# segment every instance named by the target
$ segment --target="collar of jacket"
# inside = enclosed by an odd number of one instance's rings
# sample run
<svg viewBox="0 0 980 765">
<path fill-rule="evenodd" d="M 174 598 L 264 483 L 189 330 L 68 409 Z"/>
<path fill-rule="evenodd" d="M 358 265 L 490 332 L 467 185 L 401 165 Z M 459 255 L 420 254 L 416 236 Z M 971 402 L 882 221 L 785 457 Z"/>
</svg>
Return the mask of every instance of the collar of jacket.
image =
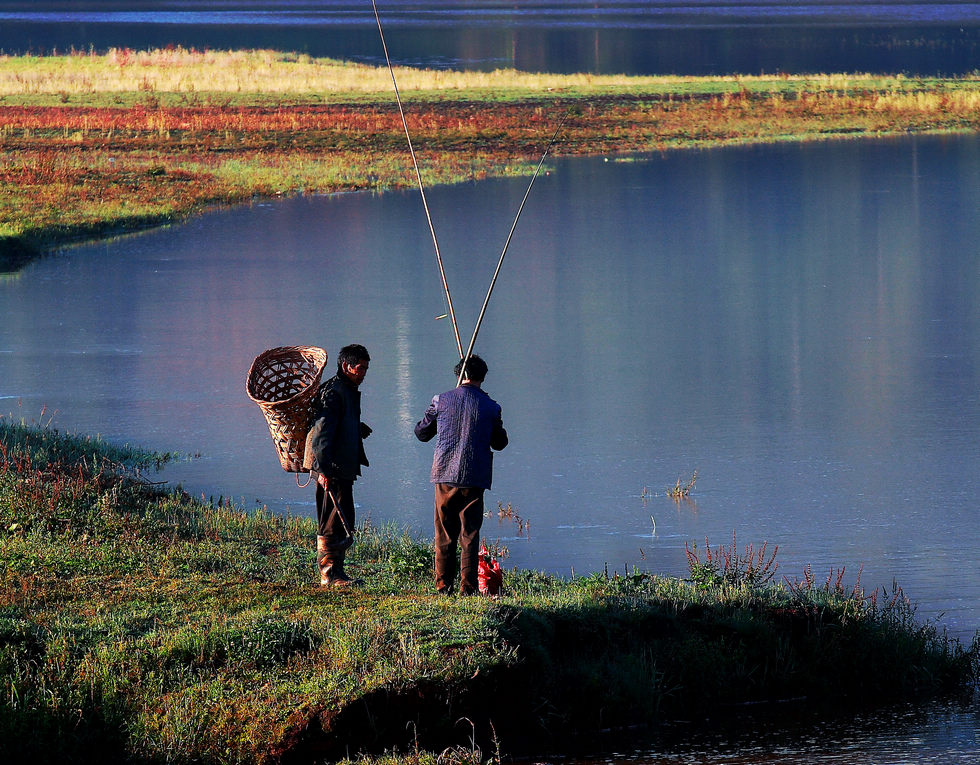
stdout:
<svg viewBox="0 0 980 765">
<path fill-rule="evenodd" d="M 338 384 L 340 384 L 347 388 L 348 392 L 359 394 L 359 387 L 354 385 L 354 384 L 343 372 L 338 372 L 334 377 Z"/>
</svg>

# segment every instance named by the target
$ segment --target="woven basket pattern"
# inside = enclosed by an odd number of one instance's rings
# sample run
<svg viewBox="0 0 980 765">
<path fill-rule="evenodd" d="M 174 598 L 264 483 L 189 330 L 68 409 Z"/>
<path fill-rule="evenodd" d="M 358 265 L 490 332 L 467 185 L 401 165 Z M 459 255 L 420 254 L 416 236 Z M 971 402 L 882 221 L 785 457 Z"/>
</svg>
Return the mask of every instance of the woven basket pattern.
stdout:
<svg viewBox="0 0 980 765">
<path fill-rule="evenodd" d="M 302 466 L 306 438 L 312 423 L 312 400 L 318 388 L 327 359 L 327 353 L 321 348 L 314 346 L 286 346 L 267 350 L 255 358 L 248 373 L 246 387 L 249 397 L 259 405 L 265 417 L 283 469 L 289 472 L 307 472 Z"/>
</svg>

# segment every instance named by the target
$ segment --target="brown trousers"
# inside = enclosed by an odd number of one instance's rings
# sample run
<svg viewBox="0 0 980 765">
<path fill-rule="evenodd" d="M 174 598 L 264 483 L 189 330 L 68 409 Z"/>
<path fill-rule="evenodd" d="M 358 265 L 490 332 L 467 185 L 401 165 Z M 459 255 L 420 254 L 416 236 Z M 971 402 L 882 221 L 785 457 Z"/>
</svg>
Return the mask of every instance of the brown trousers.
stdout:
<svg viewBox="0 0 980 765">
<path fill-rule="evenodd" d="M 330 561 L 340 563 L 344 562 L 345 552 L 353 543 L 353 538 L 347 531 L 353 532 L 355 521 L 355 510 L 352 490 L 353 480 L 330 479 L 330 491 L 326 492 L 317 482 L 316 489 L 316 502 L 318 526 L 318 535 L 326 539 L 326 553 Z M 339 509 L 333 513 L 335 507 L 334 496 L 339 502 Z"/>
<path fill-rule="evenodd" d="M 456 551 L 458 542 L 461 551 L 460 558 L 461 577 L 460 590 L 461 594 L 475 594 L 478 589 L 478 558 L 480 538 L 484 509 L 484 489 L 472 487 L 458 487 L 438 482 L 435 486 L 435 581 L 439 591 L 452 589 L 456 576 Z"/>
</svg>

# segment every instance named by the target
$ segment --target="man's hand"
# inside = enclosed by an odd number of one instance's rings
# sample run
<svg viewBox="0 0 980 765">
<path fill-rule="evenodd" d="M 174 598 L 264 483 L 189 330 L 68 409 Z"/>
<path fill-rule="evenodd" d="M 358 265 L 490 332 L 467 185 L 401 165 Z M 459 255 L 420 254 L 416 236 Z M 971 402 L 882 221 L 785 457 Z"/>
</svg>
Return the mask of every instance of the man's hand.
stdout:
<svg viewBox="0 0 980 765">
<path fill-rule="evenodd" d="M 326 491 L 329 491 L 329 478 L 321 473 L 322 474 L 318 474 L 317 479 L 318 484 Z"/>
</svg>

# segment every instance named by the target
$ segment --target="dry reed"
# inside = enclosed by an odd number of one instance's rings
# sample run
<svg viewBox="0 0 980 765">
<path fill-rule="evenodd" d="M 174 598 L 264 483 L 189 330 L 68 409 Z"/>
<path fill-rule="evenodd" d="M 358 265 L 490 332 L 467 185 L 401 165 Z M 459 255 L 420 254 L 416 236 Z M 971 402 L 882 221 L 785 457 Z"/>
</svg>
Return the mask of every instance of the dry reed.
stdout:
<svg viewBox="0 0 980 765">
<path fill-rule="evenodd" d="M 179 47 L 144 51 L 112 49 L 104 55 L 84 54 L 34 57 L 0 56 L 0 96 L 137 92 L 164 93 L 366 94 L 391 93 L 391 78 L 386 68 L 268 50 L 232 51 L 201 51 Z M 399 88 L 405 93 L 515 90 L 547 93 L 575 91 L 704 92 L 706 78 L 682 76 L 647 76 L 529 73 L 503 69 L 488 72 L 435 70 L 395 67 Z M 847 92 L 856 89 L 881 91 L 887 94 L 922 90 L 929 81 L 908 79 L 902 76 L 882 77 L 865 74 L 835 74 L 733 76 L 711 77 L 709 91 Z M 957 80 L 976 104 L 978 78 Z"/>
</svg>

